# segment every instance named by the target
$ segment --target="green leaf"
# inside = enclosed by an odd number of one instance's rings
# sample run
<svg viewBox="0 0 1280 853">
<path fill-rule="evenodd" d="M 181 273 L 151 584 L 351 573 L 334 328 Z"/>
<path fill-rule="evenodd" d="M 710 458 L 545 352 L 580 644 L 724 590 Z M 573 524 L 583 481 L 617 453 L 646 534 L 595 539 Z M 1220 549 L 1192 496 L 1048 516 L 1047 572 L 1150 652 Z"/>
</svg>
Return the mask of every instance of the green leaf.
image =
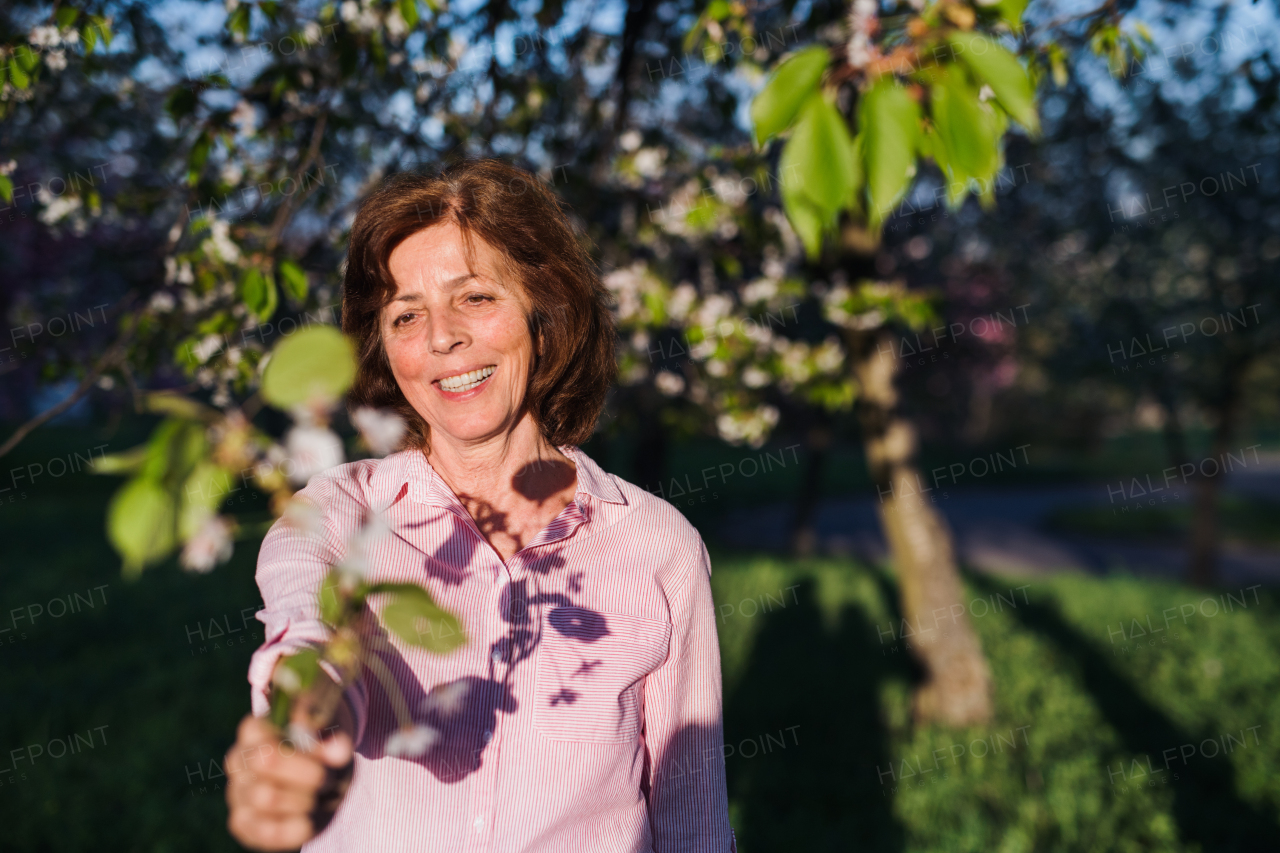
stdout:
<svg viewBox="0 0 1280 853">
<path fill-rule="evenodd" d="M 731 11 L 730 4 L 725 0 L 712 0 L 705 13 L 706 17 L 711 20 L 720 21 L 728 17 Z"/>
<path fill-rule="evenodd" d="M 90 22 L 81 27 L 80 34 L 83 42 L 86 55 L 91 54 L 96 46 L 97 40 L 97 30 L 94 24 Z"/>
<path fill-rule="evenodd" d="M 264 399 L 273 406 L 287 410 L 316 398 L 329 402 L 337 402 L 353 381 L 356 370 L 355 347 L 340 331 L 330 326 L 312 326 L 285 339 L 274 348 L 265 369 L 261 389 Z"/>
<path fill-rule="evenodd" d="M 21 45 L 14 50 L 14 58 L 18 66 L 28 73 L 33 72 L 39 64 L 39 56 L 26 45 Z"/>
<path fill-rule="evenodd" d="M 64 6 L 57 11 L 55 18 L 58 29 L 64 29 L 71 27 L 74 23 L 79 15 L 79 11 L 72 7 Z"/>
<path fill-rule="evenodd" d="M 1023 14 L 1028 4 L 1028 0 L 1000 0 L 995 5 L 1000 15 L 1010 26 L 1015 32 L 1020 28 Z"/>
<path fill-rule="evenodd" d="M 826 229 L 826 224 L 822 212 L 802 195 L 783 194 L 784 209 L 792 226 L 802 243 L 809 258 L 814 260 L 820 255 L 823 235 Z"/>
<path fill-rule="evenodd" d="M 341 584 L 341 573 L 334 567 L 329 572 L 321 587 L 319 599 L 321 619 L 330 626 L 338 626 L 343 614 L 343 599 L 337 591 Z"/>
<path fill-rule="evenodd" d="M 369 593 L 385 593 L 393 596 L 382 612 L 382 622 L 402 640 L 411 645 L 427 649 L 438 654 L 444 654 L 465 643 L 465 636 L 457 618 L 436 605 L 428 591 L 414 584 L 404 583 L 400 584 L 379 584 L 372 587 Z"/>
<path fill-rule="evenodd" d="M 170 418 L 162 422 L 153 434 L 148 444 L 147 458 L 140 475 L 174 488 L 185 479 L 198 462 L 205 457 L 208 449 L 204 425 L 190 421 Z"/>
<path fill-rule="evenodd" d="M 399 0 L 399 8 L 401 16 L 411 31 L 416 26 L 419 20 L 419 13 L 417 4 L 417 0 Z"/>
<path fill-rule="evenodd" d="M 766 141 L 789 127 L 818 85 L 831 57 L 826 47 L 814 46 L 798 52 L 778 66 L 761 91 L 752 101 L 750 112 L 758 144 L 763 145 Z"/>
<path fill-rule="evenodd" d="M 141 469 L 147 458 L 149 446 L 144 444 L 130 450 L 115 454 L 105 455 L 92 462 L 92 471 L 96 474 L 109 474 L 136 473 Z"/>
<path fill-rule="evenodd" d="M 839 111 L 816 90 L 803 107 L 787 147 L 789 154 L 786 171 L 782 173 L 785 180 L 798 179 L 800 192 L 823 213 L 824 222 L 833 222 L 839 211 L 852 205 L 860 177 L 860 171 L 854 157 L 853 140 Z"/>
<path fill-rule="evenodd" d="M 883 75 L 863 97 L 859 107 L 859 123 L 866 165 L 870 225 L 874 230 L 891 212 L 893 207 L 907 190 L 915 173 L 915 163 L 920 135 L 921 113 L 919 105 L 903 86 L 897 84 L 891 75 Z"/>
<path fill-rule="evenodd" d="M 111 45 L 114 37 L 110 22 L 103 16 L 92 15 L 90 19 L 100 33 L 104 44 L 108 47 Z"/>
<path fill-rule="evenodd" d="M 281 286 L 287 295 L 297 303 L 304 303 L 308 295 L 309 283 L 306 273 L 295 261 L 285 259 L 279 265 L 280 282 Z"/>
<path fill-rule="evenodd" d="M 226 24 L 227 29 L 233 33 L 237 33 L 244 37 L 248 36 L 251 20 L 250 16 L 251 10 L 251 6 L 242 2 L 231 14 L 228 18 Z"/>
<path fill-rule="evenodd" d="M 1038 133 L 1039 128 L 1034 89 L 1026 72 L 1015 56 L 993 41 L 978 33 L 951 36 L 952 45 L 959 58 L 973 73 L 978 80 L 990 86 L 1001 106 L 1020 124 L 1033 134 Z"/>
<path fill-rule="evenodd" d="M 0 197 L 3 197 L 6 203 L 12 203 L 13 199 L 13 184 L 11 178 L 5 175 L 0 175 Z M 4 81 L 0 79 L 0 85 Z"/>
<path fill-rule="evenodd" d="M 232 472 L 207 459 L 199 462 L 186 479 L 180 491 L 181 508 L 178 520 L 178 538 L 185 542 L 194 535 L 210 513 L 216 513 L 226 495 L 232 490 Z"/>
<path fill-rule="evenodd" d="M 289 695 L 297 695 L 311 686 L 320 674 L 320 654 L 317 649 L 308 647 L 281 659 L 273 678 L 273 683 Z M 288 670 L 281 674 L 280 669 Z"/>
<path fill-rule="evenodd" d="M 179 121 L 186 116 L 194 112 L 197 102 L 197 95 L 193 89 L 184 87 L 176 87 L 169 96 L 166 103 L 166 109 L 175 121 Z"/>
<path fill-rule="evenodd" d="M 17 60 L 9 62 L 8 67 L 10 80 L 16 88 L 25 90 L 30 86 L 30 77 L 21 67 Z"/>
<path fill-rule="evenodd" d="M 937 137 L 933 145 L 942 145 L 945 150 L 945 158 L 951 170 L 950 180 L 963 183 L 972 178 L 982 181 L 989 180 L 998 170 L 1000 159 L 998 126 L 994 111 L 980 104 L 977 91 L 958 68 L 944 68 L 933 71 L 936 82 L 931 89 L 931 113 Z"/>
<path fill-rule="evenodd" d="M 212 140 L 208 133 L 202 133 L 195 142 L 188 156 L 188 183 L 193 186 L 197 183 L 207 161 L 212 145 Z"/>
<path fill-rule="evenodd" d="M 174 549 L 174 505 L 171 495 L 155 480 L 144 476 L 129 481 L 112 498 L 107 515 L 107 534 L 110 542 L 123 559 L 125 576 L 136 577 L 148 565 L 163 559 Z"/>
<path fill-rule="evenodd" d="M 156 414 L 164 414 L 187 420 L 212 422 L 220 416 L 218 410 L 178 393 L 169 391 L 148 392 L 144 398 L 144 409 L 148 412 Z"/>
<path fill-rule="evenodd" d="M 248 309 L 262 321 L 269 320 L 276 310 L 278 299 L 276 285 L 271 277 L 265 276 L 258 268 L 249 268 L 242 277 L 240 287 L 242 299 Z"/>
</svg>

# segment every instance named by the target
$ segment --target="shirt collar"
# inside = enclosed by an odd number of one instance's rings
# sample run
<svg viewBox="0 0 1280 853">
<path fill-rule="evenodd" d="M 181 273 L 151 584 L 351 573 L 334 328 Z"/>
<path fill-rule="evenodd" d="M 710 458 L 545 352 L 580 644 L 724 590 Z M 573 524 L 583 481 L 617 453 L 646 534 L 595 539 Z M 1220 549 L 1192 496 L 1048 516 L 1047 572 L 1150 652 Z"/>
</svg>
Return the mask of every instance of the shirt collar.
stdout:
<svg viewBox="0 0 1280 853">
<path fill-rule="evenodd" d="M 459 501 L 450 488 L 433 468 L 420 450 L 407 450 L 388 456 L 382 460 L 374 476 L 375 481 L 383 486 L 378 503 L 385 508 L 396 501 L 404 485 L 408 484 L 408 496 L 421 503 L 452 508 L 459 505 Z M 627 503 L 613 476 L 604 471 L 588 456 L 574 445 L 559 446 L 559 450 L 575 463 L 577 483 L 576 498 L 584 494 L 601 501 L 621 505 Z"/>
</svg>

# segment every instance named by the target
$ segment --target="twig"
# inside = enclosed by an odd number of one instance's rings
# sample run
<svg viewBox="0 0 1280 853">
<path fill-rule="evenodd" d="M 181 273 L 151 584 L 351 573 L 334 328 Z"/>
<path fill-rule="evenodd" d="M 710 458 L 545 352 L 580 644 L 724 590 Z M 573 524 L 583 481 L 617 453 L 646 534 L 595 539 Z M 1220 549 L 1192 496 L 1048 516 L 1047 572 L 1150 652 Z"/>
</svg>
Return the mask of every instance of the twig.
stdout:
<svg viewBox="0 0 1280 853">
<path fill-rule="evenodd" d="M 104 372 L 124 355 L 124 344 L 121 340 L 102 356 L 73 392 L 66 398 L 20 426 L 0 447 L 0 457 L 4 456 L 15 447 L 32 431 L 68 409 L 82 398 Z"/>
</svg>

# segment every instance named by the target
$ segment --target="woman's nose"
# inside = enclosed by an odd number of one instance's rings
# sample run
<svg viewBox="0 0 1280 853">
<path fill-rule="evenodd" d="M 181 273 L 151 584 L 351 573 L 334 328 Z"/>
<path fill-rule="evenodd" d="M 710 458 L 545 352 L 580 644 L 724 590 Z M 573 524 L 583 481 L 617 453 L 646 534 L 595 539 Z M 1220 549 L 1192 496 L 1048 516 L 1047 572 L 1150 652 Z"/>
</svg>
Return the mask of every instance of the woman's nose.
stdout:
<svg viewBox="0 0 1280 853">
<path fill-rule="evenodd" d="M 430 316 L 430 327 L 429 331 L 432 350 L 441 354 L 445 354 L 466 343 L 469 338 L 464 327 L 456 313 L 447 310 L 442 312 L 432 312 Z"/>
</svg>

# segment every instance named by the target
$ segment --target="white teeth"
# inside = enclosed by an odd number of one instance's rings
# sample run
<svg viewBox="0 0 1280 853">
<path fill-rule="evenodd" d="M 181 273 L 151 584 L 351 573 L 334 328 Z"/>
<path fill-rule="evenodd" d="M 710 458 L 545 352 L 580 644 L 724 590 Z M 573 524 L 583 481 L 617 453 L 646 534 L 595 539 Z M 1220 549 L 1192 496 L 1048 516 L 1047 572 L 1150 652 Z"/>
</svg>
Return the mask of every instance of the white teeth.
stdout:
<svg viewBox="0 0 1280 853">
<path fill-rule="evenodd" d="M 495 365 L 439 380 L 440 386 L 445 390 L 456 393 L 466 391 L 477 386 L 491 375 L 496 370 Z"/>
</svg>

